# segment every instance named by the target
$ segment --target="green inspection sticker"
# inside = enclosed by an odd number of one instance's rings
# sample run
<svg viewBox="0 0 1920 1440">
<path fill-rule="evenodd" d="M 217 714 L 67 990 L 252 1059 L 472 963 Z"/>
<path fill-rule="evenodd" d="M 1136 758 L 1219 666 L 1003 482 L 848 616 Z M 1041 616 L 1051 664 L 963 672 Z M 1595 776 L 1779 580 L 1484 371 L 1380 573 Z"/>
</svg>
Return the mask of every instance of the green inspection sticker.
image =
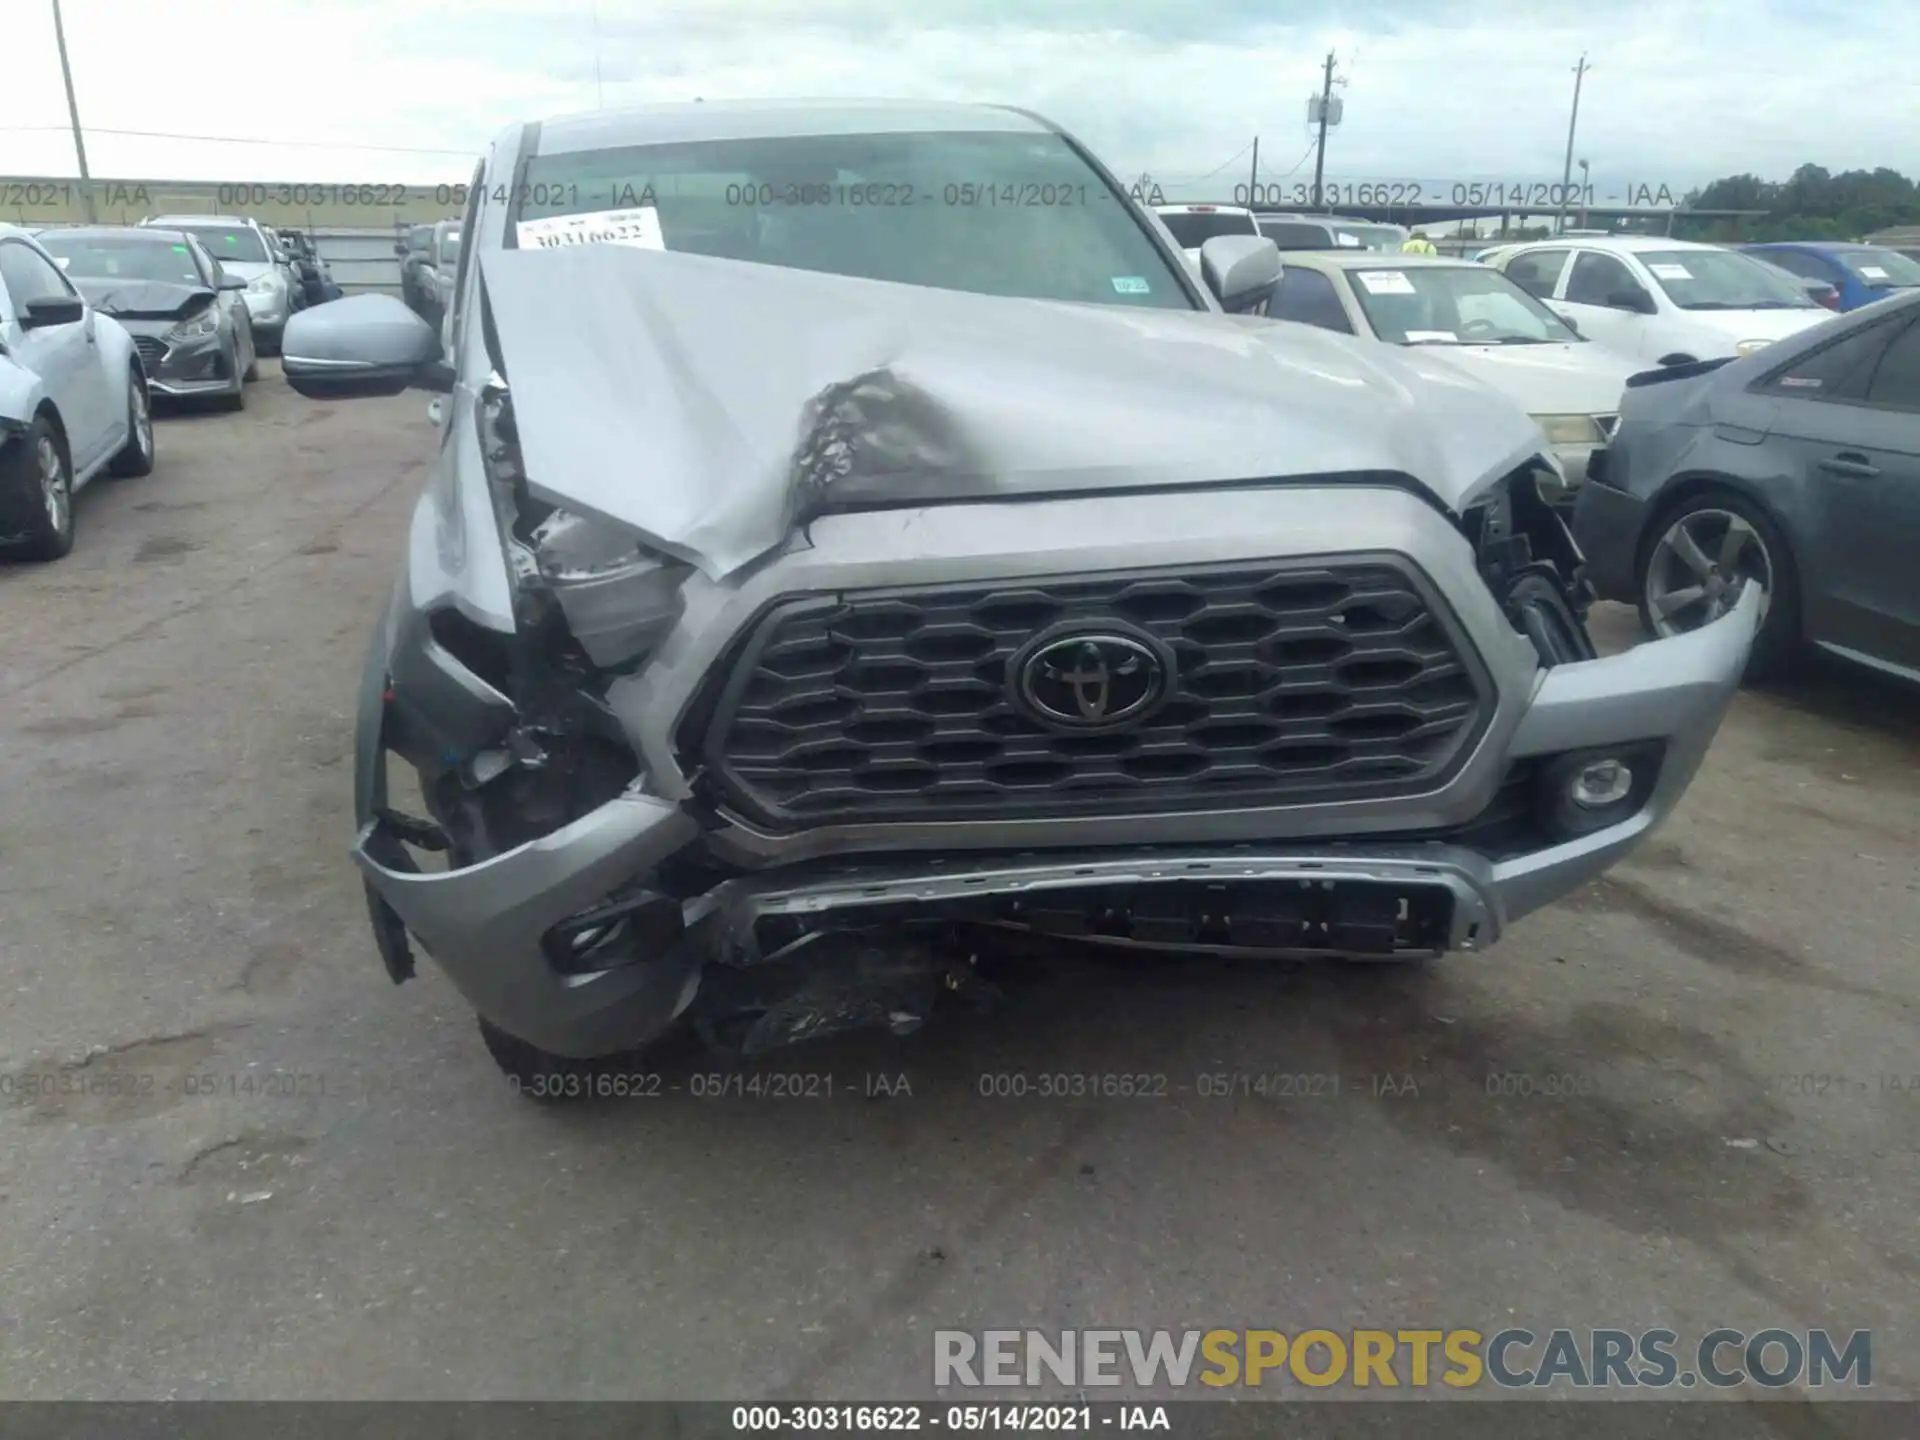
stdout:
<svg viewBox="0 0 1920 1440">
<path fill-rule="evenodd" d="M 1120 276 L 1111 278 L 1112 287 L 1119 294 L 1147 294 L 1151 291 L 1148 282 L 1144 277 L 1132 276 Z"/>
</svg>

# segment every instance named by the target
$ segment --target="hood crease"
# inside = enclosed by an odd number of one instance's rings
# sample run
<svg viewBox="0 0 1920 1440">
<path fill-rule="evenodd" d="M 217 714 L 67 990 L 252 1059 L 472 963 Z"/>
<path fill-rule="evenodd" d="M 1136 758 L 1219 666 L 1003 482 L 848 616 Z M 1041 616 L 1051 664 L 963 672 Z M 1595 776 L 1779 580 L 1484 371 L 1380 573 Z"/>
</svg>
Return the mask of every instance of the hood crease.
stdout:
<svg viewBox="0 0 1920 1440">
<path fill-rule="evenodd" d="M 775 548 L 821 509 L 1099 493 L 1324 477 L 1406 476 L 1455 510 L 1475 489 L 1545 450 L 1538 428 L 1514 401 L 1445 361 L 1289 323 L 1200 312 L 1073 304 L 987 296 L 613 245 L 482 251 L 481 264 L 530 489 L 541 499 L 625 528 L 647 546 L 722 578 Z"/>
</svg>

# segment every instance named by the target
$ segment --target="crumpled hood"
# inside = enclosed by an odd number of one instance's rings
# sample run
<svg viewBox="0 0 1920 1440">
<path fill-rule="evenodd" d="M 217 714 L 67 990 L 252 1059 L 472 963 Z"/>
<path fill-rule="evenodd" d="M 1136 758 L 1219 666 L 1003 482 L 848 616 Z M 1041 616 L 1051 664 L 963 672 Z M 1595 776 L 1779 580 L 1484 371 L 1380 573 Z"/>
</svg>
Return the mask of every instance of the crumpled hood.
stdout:
<svg viewBox="0 0 1920 1440">
<path fill-rule="evenodd" d="M 1522 464 L 1544 447 L 1536 425 L 1509 399 L 1441 360 L 1294 324 L 1247 317 L 1004 299 L 607 244 L 482 252 L 482 265 L 530 489 L 544 500 L 627 527 L 647 544 L 721 577 L 781 544 L 806 516 L 824 509 L 1324 477 L 1357 480 L 1409 477 L 1454 508 L 1480 483 Z"/>
<path fill-rule="evenodd" d="M 204 286 L 155 281 L 70 277 L 77 288 L 97 312 L 123 319 L 173 319 L 214 299 L 214 292 Z"/>
</svg>

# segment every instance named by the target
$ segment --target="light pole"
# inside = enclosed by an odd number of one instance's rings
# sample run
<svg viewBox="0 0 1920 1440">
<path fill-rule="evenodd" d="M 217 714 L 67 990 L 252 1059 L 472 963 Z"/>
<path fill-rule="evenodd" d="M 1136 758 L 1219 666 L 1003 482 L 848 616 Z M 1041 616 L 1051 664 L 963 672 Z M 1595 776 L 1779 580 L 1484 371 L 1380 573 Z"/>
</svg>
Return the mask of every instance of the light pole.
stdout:
<svg viewBox="0 0 1920 1440">
<path fill-rule="evenodd" d="M 1567 192 L 1570 187 L 1574 145 L 1581 86 L 1584 75 L 1591 68 L 1583 52 L 1575 72 L 1576 80 L 1570 117 L 1562 184 L 1555 228 L 1556 233 L 1564 231 Z"/>
<path fill-rule="evenodd" d="M 52 5 L 57 45 L 76 149 L 83 201 L 87 220 L 91 223 L 97 219 L 82 131 L 63 29 L 60 0 L 52 0 Z"/>
</svg>

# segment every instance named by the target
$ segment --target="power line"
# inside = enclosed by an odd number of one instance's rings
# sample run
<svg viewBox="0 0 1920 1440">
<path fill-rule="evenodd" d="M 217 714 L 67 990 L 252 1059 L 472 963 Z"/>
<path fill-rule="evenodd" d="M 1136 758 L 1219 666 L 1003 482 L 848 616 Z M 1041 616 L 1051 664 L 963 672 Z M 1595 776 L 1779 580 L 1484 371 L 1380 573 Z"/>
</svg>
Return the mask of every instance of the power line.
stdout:
<svg viewBox="0 0 1920 1440">
<path fill-rule="evenodd" d="M 1213 170 L 1195 178 L 1198 180 L 1209 179 L 1223 171 L 1239 160 L 1241 156 L 1246 155 L 1253 147 L 1257 141 L 1244 146 L 1227 160 Z"/>
<path fill-rule="evenodd" d="M 403 154 L 430 154 L 472 158 L 480 152 L 476 149 L 454 149 L 365 144 L 335 141 L 284 140 L 115 129 L 90 125 L 86 127 L 88 134 L 191 141 L 202 143 L 298 148 L 355 150 Z M 66 131 L 68 126 L 0 126 L 0 133 L 49 133 Z"/>
</svg>

